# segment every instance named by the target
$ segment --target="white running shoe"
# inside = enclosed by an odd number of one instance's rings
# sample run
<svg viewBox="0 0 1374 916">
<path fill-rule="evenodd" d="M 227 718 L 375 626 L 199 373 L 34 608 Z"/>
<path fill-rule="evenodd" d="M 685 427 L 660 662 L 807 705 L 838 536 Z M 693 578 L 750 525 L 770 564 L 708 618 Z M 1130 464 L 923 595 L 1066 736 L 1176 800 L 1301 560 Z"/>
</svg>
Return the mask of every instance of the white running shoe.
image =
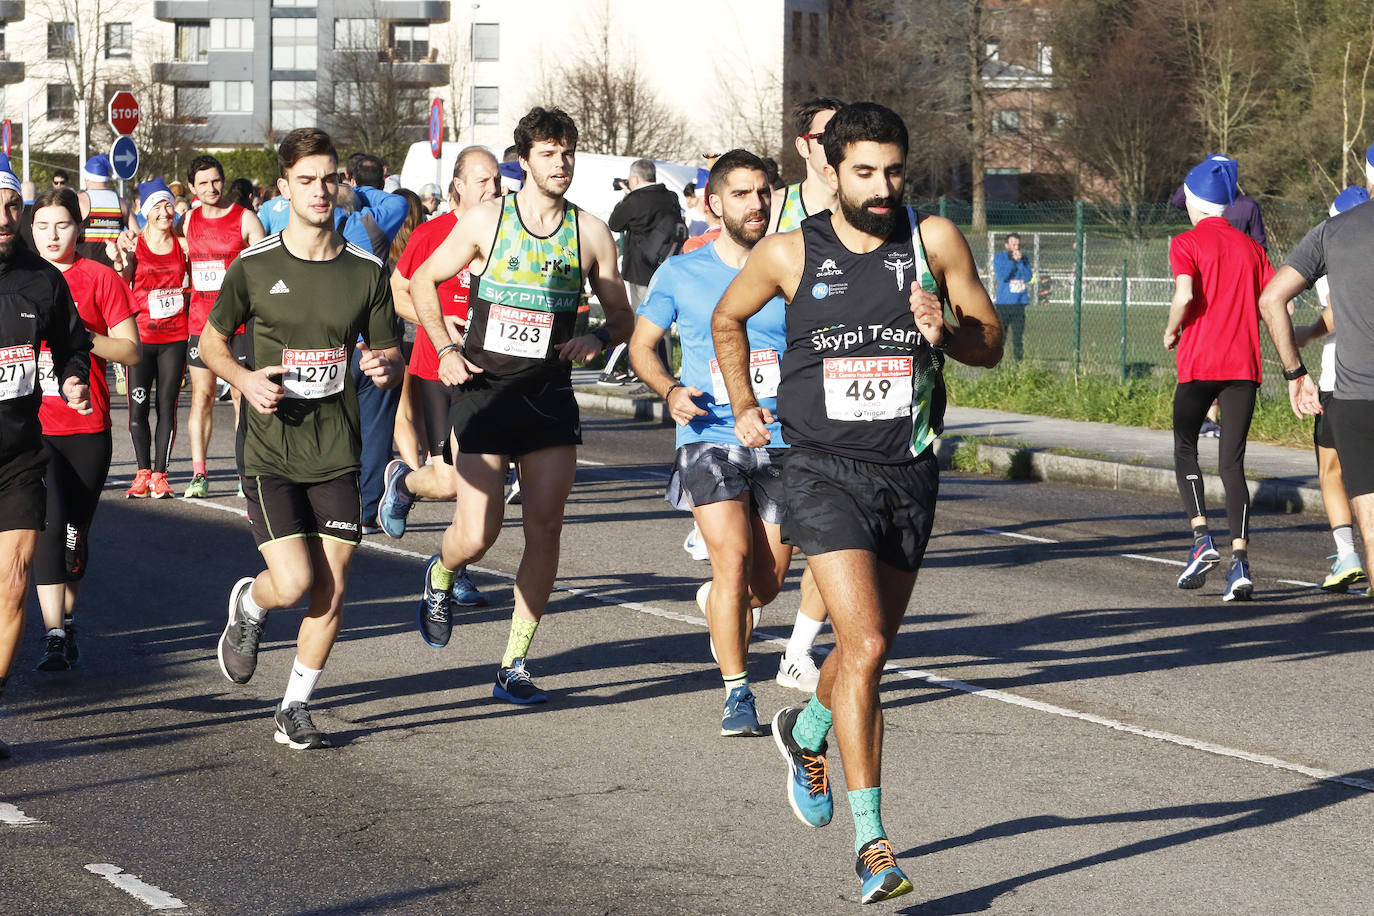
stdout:
<svg viewBox="0 0 1374 916">
<path fill-rule="evenodd" d="M 695 525 L 683 543 L 683 548 L 695 561 L 709 561 L 709 553 L 706 544 L 700 534 L 699 528 Z"/>
<path fill-rule="evenodd" d="M 794 657 L 784 654 L 780 662 L 779 671 L 775 679 L 777 684 L 813 694 L 818 684 L 819 674 L 818 668 L 809 654 Z"/>
<path fill-rule="evenodd" d="M 712 582 L 708 580 L 700 586 L 696 594 L 696 601 L 704 617 L 706 614 L 707 600 Z M 752 608 L 753 618 L 753 625 L 756 630 L 761 618 L 761 607 Z M 718 662 L 717 654 L 713 639 L 710 635 L 708 625 L 708 640 L 713 660 Z"/>
</svg>

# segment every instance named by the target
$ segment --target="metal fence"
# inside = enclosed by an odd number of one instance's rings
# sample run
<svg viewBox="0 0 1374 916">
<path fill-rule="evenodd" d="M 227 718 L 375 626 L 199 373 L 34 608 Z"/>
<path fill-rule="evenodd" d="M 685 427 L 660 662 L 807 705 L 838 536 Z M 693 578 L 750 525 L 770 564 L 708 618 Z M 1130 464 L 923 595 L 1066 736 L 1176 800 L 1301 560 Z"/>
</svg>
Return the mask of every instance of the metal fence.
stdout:
<svg viewBox="0 0 1374 916">
<path fill-rule="evenodd" d="M 1077 373 L 1135 375 L 1172 372 L 1174 355 L 1163 349 L 1161 339 L 1174 286 L 1168 259 L 1169 239 L 1191 226 L 1185 213 L 1166 204 L 1143 204 L 1132 207 L 1104 208 L 1082 203 L 987 204 L 986 233 L 976 239 L 971 233 L 972 213 L 969 203 L 945 198 L 911 202 L 920 209 L 949 217 L 965 232 L 990 294 L 993 288 L 992 263 L 1010 231 L 1020 234 L 1022 251 L 1033 272 L 1023 334 L 1023 359 Z M 1327 216 L 1324 205 L 1272 200 L 1261 205 L 1269 258 L 1277 267 L 1303 235 Z M 1278 366 L 1265 332 L 1260 332 L 1266 356 L 1266 393 L 1281 389 L 1273 384 Z M 1303 308 L 1294 321 L 1312 321 L 1316 312 Z M 1309 296 L 1301 304 L 1310 305 L 1316 301 Z"/>
</svg>

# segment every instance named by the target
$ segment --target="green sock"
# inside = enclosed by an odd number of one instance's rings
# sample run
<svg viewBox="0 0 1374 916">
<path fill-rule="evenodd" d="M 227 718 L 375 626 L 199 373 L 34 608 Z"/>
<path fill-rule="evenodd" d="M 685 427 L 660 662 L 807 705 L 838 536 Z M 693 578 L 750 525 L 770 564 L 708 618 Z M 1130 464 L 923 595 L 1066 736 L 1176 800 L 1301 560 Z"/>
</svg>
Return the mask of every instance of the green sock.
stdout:
<svg viewBox="0 0 1374 916">
<path fill-rule="evenodd" d="M 447 569 L 440 560 L 432 564 L 430 568 L 430 585 L 434 588 L 446 591 L 452 587 L 455 575 L 455 571 Z"/>
<path fill-rule="evenodd" d="M 853 790 L 848 792 L 848 798 L 855 827 L 855 854 L 857 855 L 864 845 L 877 838 L 885 838 L 886 834 L 881 821 L 881 787 L 872 787 Z"/>
<path fill-rule="evenodd" d="M 809 702 L 796 719 L 792 729 L 793 739 L 802 747 L 813 752 L 820 752 L 826 743 L 826 737 L 832 725 L 832 714 L 814 694 Z"/>
<path fill-rule="evenodd" d="M 748 687 L 748 680 L 747 671 L 736 675 L 723 676 L 724 685 L 727 698 L 728 699 L 731 692 L 738 687 Z"/>
<path fill-rule="evenodd" d="M 501 663 L 503 667 L 511 667 L 517 659 L 525 658 L 538 625 L 538 621 L 532 621 L 517 617 L 513 617 L 507 647 Z"/>
</svg>

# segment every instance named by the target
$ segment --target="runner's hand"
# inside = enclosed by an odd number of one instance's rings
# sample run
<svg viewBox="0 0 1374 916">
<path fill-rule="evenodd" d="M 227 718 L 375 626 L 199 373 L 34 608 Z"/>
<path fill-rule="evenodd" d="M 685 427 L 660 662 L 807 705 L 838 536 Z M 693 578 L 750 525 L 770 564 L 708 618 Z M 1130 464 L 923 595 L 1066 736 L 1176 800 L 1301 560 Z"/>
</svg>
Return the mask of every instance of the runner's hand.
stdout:
<svg viewBox="0 0 1374 916">
<path fill-rule="evenodd" d="M 562 359 L 572 362 L 584 363 L 602 352 L 603 346 L 601 341 L 593 334 L 583 334 L 555 347 Z"/>
<path fill-rule="evenodd" d="M 80 382 L 76 376 L 70 376 L 63 380 L 62 388 L 65 401 L 69 407 L 81 415 L 90 415 L 94 412 L 89 399 L 89 386 Z"/>
<path fill-rule="evenodd" d="M 273 414 L 278 404 L 284 397 L 284 388 L 272 380 L 271 376 L 282 376 L 286 370 L 283 366 L 277 365 L 262 368 L 249 374 L 240 390 L 244 400 L 261 414 Z"/>
<path fill-rule="evenodd" d="M 707 411 L 701 408 L 695 403 L 694 398 L 705 394 L 702 390 L 693 386 L 685 386 L 679 385 L 672 390 L 666 400 L 670 415 L 679 426 L 685 426 L 694 418 L 706 415 Z"/>
<path fill-rule="evenodd" d="M 1319 392 L 1310 375 L 1305 375 L 1288 383 L 1291 407 L 1296 416 L 1301 417 L 1322 413 Z"/>
<path fill-rule="evenodd" d="M 462 354 L 456 350 L 450 350 L 440 359 L 438 372 L 440 381 L 449 386 L 457 386 L 465 383 L 484 370 L 472 363 Z"/>
<path fill-rule="evenodd" d="M 913 285 L 910 297 L 910 307 L 917 327 L 930 345 L 939 346 L 944 342 L 946 334 L 943 307 L 938 297 L 918 285 Z"/>
<path fill-rule="evenodd" d="M 1163 336 L 1163 345 L 1166 350 L 1173 350 L 1177 345 L 1179 338 L 1179 333 L 1177 330 L 1169 331 L 1167 329 Z"/>
<path fill-rule="evenodd" d="M 772 440 L 766 426 L 774 421 L 773 415 L 766 409 L 758 405 L 741 410 L 735 414 L 735 431 L 737 439 L 746 447 L 759 448 L 766 446 Z"/>
<path fill-rule="evenodd" d="M 466 322 L 456 316 L 448 315 L 442 315 L 443 321 L 453 342 L 460 347 L 464 345 L 467 326 Z"/>
<path fill-rule="evenodd" d="M 119 249 L 126 252 L 132 252 L 136 250 L 138 235 L 134 230 L 128 229 L 123 229 L 116 239 Z"/>
<path fill-rule="evenodd" d="M 360 341 L 357 346 L 360 355 L 359 364 L 359 369 L 370 378 L 378 388 L 387 388 L 392 379 L 393 375 L 393 368 L 389 360 L 382 355 L 373 351 L 364 343 Z"/>
</svg>

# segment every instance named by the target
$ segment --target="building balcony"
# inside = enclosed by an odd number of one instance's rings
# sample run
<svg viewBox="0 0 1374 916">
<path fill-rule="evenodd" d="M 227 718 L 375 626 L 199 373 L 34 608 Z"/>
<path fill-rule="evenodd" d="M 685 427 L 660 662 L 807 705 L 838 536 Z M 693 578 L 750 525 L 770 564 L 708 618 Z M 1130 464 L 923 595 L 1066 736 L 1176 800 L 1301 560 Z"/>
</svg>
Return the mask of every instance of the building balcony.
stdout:
<svg viewBox="0 0 1374 916">
<path fill-rule="evenodd" d="M 21 20 L 25 18 L 25 3 L 21 0 L 0 0 L 0 20 L 5 22 Z"/>
<path fill-rule="evenodd" d="M 23 81 L 25 77 L 25 66 L 22 61 L 10 60 L 6 54 L 0 52 L 0 85 L 16 84 Z"/>
<path fill-rule="evenodd" d="M 156 19 L 167 21 L 184 20 L 207 20 L 211 18 L 211 3 L 207 0 L 156 0 L 153 4 L 153 14 Z"/>
<path fill-rule="evenodd" d="M 422 62 L 399 62 L 381 65 L 391 67 L 393 76 L 396 82 L 409 85 L 431 86 L 446 85 L 450 78 L 450 64 L 428 61 Z"/>
<path fill-rule="evenodd" d="M 171 84 L 204 83 L 209 80 L 209 65 L 203 61 L 165 61 L 152 63 L 151 74 L 154 82 Z"/>
<path fill-rule="evenodd" d="M 334 16 L 341 17 L 379 18 L 385 20 L 426 20 L 433 23 L 447 22 L 450 18 L 450 3 L 445 0 L 334 0 Z"/>
</svg>

